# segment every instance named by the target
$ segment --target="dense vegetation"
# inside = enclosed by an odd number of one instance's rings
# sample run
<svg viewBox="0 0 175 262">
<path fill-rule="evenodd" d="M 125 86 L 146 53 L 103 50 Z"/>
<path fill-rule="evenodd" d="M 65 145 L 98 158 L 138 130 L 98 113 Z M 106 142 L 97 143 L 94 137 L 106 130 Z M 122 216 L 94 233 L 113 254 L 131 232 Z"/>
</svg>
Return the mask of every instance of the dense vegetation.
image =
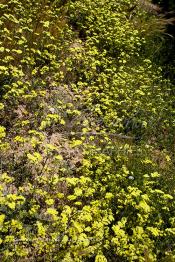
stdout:
<svg viewBox="0 0 175 262">
<path fill-rule="evenodd" d="M 174 131 L 175 127 L 174 86 L 173 78 L 175 67 L 164 60 L 170 45 L 166 45 L 169 35 L 165 28 L 174 21 L 151 9 L 150 1 L 126 0 L 54 0 L 0 0 L 0 56 L 1 60 L 0 71 L 0 261 L 47 261 L 78 262 L 147 261 L 175 261 L 175 182 L 174 178 L 175 166 L 174 156 L 175 150 L 175 142 Z"/>
</svg>

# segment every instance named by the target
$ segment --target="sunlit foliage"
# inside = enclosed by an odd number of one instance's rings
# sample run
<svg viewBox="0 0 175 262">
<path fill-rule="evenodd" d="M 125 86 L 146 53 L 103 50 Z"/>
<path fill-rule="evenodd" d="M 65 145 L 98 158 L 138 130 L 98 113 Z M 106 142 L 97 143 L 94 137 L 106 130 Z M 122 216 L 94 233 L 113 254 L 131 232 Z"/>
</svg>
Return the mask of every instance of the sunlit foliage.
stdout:
<svg viewBox="0 0 175 262">
<path fill-rule="evenodd" d="M 17 0 L 13 1 L 1 0 L 0 7 L 0 60 L 0 201 L 0 261 L 57 261 L 70 262 L 93 261 L 97 262 L 118 261 L 175 261 L 175 252 L 174 159 L 174 130 L 175 124 L 173 102 L 170 95 L 173 88 L 171 82 L 162 77 L 162 70 L 153 55 L 155 45 L 161 41 L 163 28 L 156 16 L 143 9 L 138 1 L 122 0 L 93 0 L 60 1 L 40 0 Z"/>
</svg>

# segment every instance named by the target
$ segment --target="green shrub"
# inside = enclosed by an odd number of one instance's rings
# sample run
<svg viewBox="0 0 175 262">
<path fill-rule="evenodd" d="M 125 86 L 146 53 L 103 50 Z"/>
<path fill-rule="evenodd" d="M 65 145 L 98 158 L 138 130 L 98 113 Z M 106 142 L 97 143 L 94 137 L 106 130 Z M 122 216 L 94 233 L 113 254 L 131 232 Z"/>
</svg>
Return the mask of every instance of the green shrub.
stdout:
<svg viewBox="0 0 175 262">
<path fill-rule="evenodd" d="M 163 78 L 161 69 L 152 58 L 147 50 L 153 39 L 147 30 L 156 17 L 151 16 L 134 1 L 88 1 L 24 1 L 20 0 L 12 1 L 3 0 L 0 6 L 0 25 L 1 29 L 0 44 L 0 121 L 0 251 L 1 261 L 86 261 L 104 262 L 109 261 L 173 261 L 175 257 L 174 246 L 175 238 L 174 175 L 174 119 L 169 113 L 173 111 L 170 93 L 172 87 L 169 81 Z M 152 29 L 159 37 L 160 33 L 155 27 Z"/>
</svg>

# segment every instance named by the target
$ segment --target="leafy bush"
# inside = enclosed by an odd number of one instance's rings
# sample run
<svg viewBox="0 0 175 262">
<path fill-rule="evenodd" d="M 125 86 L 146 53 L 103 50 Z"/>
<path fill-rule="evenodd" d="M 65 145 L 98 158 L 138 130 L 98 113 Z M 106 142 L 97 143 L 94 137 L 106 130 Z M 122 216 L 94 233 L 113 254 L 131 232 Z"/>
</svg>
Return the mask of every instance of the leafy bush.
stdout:
<svg viewBox="0 0 175 262">
<path fill-rule="evenodd" d="M 162 71 L 146 50 L 151 41 L 146 30 L 154 17 L 147 14 L 136 1 L 78 1 L 21 1 L 4 1 L 0 4 L 0 24 L 1 28 L 0 51 L 1 62 L 0 69 L 0 178 L 0 246 L 1 250 L 0 257 L 2 261 L 80 261 L 174 261 L 175 225 L 174 188 L 174 117 L 169 115 L 173 110 L 170 94 L 172 86 L 170 82 L 162 77 Z M 161 33 L 153 28 L 157 35 Z"/>
</svg>

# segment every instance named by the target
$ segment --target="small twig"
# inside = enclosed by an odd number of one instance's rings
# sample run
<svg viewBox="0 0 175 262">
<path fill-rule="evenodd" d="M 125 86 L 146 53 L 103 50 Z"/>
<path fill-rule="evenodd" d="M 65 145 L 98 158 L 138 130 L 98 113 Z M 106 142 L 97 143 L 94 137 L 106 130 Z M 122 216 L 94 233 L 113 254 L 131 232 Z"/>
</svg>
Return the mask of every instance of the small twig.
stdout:
<svg viewBox="0 0 175 262">
<path fill-rule="evenodd" d="M 121 139 L 125 139 L 134 140 L 134 137 L 123 135 L 122 134 L 110 133 L 104 132 L 106 133 L 93 132 L 94 131 L 90 132 L 85 132 L 87 133 L 81 132 L 64 132 L 60 134 L 78 135 L 83 135 L 92 136 L 90 135 L 95 136 L 99 136 L 106 135 L 114 137 L 117 137 Z"/>
</svg>

